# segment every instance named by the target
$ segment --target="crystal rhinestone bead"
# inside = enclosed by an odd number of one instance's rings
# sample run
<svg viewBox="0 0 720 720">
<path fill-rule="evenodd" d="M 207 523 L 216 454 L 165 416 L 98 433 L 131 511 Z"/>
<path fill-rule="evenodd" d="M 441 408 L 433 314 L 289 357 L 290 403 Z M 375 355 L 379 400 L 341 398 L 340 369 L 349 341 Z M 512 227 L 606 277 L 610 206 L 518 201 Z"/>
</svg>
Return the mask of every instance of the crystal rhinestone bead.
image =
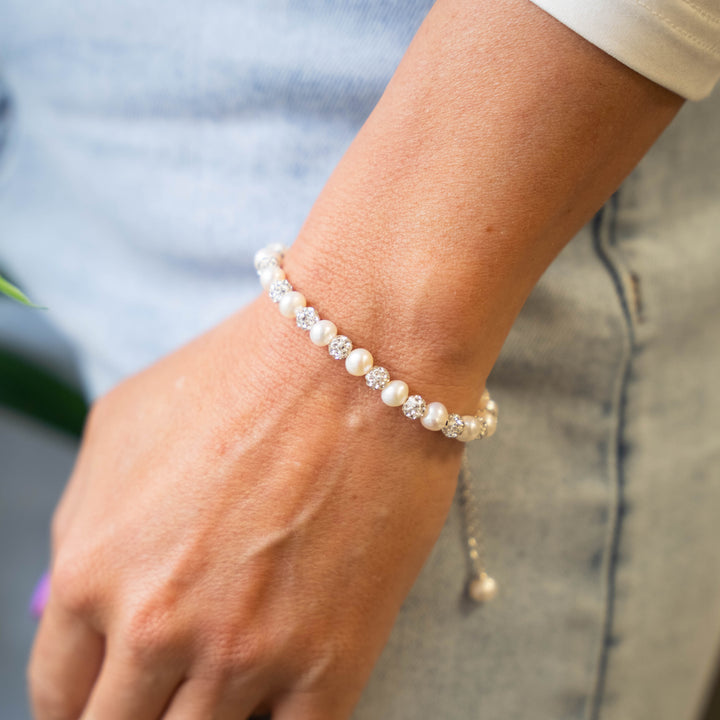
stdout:
<svg viewBox="0 0 720 720">
<path fill-rule="evenodd" d="M 253 260 L 254 265 L 257 270 L 260 263 L 263 259 L 271 256 L 275 256 L 276 260 L 280 261 L 281 257 L 279 254 L 274 252 L 268 248 L 262 248 L 255 253 Z"/>
<path fill-rule="evenodd" d="M 476 439 L 482 439 L 488 436 L 488 425 L 486 420 L 483 415 L 478 415 L 480 416 L 476 416 L 479 426 L 479 431 L 477 435 L 476 434 Z"/>
<path fill-rule="evenodd" d="M 427 407 L 424 399 L 419 395 L 411 395 L 404 403 L 402 407 L 403 414 L 409 418 L 414 420 L 422 417 L 425 413 Z"/>
<path fill-rule="evenodd" d="M 309 330 L 315 323 L 319 321 L 319 316 L 316 310 L 312 307 L 302 307 L 296 311 L 296 323 L 298 327 L 305 330 Z"/>
<path fill-rule="evenodd" d="M 282 280 L 275 281 L 268 287 L 268 293 L 273 302 L 277 303 L 286 294 L 292 290 L 292 287 L 290 283 L 286 278 Z"/>
<path fill-rule="evenodd" d="M 457 438 L 463 430 L 464 426 L 464 423 L 461 416 L 454 413 L 448 414 L 448 419 L 445 425 L 442 429 L 442 433 L 449 438 Z"/>
<path fill-rule="evenodd" d="M 352 342 L 345 335 L 336 335 L 331 341 L 328 346 L 328 352 L 333 358 L 339 360 L 347 358 L 352 350 Z"/>
<path fill-rule="evenodd" d="M 257 263 L 256 268 L 259 275 L 263 270 L 269 267 L 279 267 L 279 263 L 277 257 L 273 255 L 269 255 L 260 258 Z"/>
<path fill-rule="evenodd" d="M 384 368 L 379 366 L 374 366 L 365 376 L 366 384 L 371 388 L 377 390 L 383 389 L 390 381 L 390 376 L 388 371 Z"/>
</svg>

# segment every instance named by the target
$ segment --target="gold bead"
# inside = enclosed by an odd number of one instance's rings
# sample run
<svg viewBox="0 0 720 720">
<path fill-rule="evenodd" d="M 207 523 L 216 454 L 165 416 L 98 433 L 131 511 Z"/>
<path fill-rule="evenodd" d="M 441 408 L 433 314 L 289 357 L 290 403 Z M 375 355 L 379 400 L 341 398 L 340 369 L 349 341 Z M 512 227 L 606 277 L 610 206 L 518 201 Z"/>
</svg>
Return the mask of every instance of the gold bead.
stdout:
<svg viewBox="0 0 720 720">
<path fill-rule="evenodd" d="M 472 579 L 468 587 L 468 594 L 473 601 L 480 603 L 488 601 L 494 598 L 497 593 L 497 582 L 483 571 L 480 575 Z"/>
</svg>

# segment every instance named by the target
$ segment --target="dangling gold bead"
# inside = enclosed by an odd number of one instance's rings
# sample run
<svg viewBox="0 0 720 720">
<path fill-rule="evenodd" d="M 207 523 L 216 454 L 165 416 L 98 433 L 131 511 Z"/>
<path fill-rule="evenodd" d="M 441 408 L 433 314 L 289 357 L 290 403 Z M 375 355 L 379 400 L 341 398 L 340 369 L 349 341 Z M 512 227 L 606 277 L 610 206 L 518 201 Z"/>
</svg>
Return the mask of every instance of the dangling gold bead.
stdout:
<svg viewBox="0 0 720 720">
<path fill-rule="evenodd" d="M 471 599 L 478 603 L 486 602 L 494 598 L 497 593 L 497 584 L 495 580 L 483 572 L 471 580 L 468 586 L 468 593 Z"/>
</svg>

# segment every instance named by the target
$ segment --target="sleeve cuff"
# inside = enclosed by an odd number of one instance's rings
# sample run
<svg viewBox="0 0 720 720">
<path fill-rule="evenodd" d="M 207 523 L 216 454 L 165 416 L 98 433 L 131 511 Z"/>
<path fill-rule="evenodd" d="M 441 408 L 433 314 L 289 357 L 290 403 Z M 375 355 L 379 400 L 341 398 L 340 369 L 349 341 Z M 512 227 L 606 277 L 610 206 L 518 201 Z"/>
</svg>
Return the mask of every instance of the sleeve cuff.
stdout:
<svg viewBox="0 0 720 720">
<path fill-rule="evenodd" d="M 690 3 L 673 0 L 602 0 L 604 2 L 575 0 L 530 0 L 535 4 L 590 42 L 642 75 L 690 100 L 699 100 L 709 95 L 720 76 L 720 15 L 716 17 L 700 7 L 700 2 Z"/>
</svg>

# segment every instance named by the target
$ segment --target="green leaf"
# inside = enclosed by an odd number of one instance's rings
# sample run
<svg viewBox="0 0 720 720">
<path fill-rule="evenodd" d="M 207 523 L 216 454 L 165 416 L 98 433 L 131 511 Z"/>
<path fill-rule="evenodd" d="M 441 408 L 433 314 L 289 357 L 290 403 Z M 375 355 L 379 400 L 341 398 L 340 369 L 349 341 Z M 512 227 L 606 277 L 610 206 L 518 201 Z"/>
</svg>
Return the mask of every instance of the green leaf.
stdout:
<svg viewBox="0 0 720 720">
<path fill-rule="evenodd" d="M 78 436 L 81 432 L 87 411 L 87 405 L 80 392 L 42 367 L 1 346 L 0 347 L 0 407 L 6 407 L 18 411 L 65 432 Z"/>
<path fill-rule="evenodd" d="M 1 276 L 0 277 L 0 292 L 22 304 L 33 308 L 46 309 L 33 303 L 22 291 Z"/>
</svg>

